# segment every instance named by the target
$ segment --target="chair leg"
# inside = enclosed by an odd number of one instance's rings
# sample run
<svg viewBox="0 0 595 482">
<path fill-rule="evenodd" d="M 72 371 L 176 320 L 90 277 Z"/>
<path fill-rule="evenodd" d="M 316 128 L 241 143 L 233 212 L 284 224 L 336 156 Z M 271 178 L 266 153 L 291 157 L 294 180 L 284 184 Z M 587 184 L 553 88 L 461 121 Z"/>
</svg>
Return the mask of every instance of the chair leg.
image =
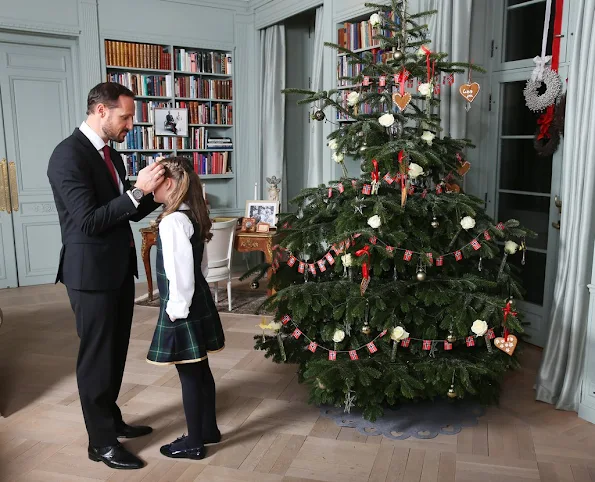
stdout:
<svg viewBox="0 0 595 482">
<path fill-rule="evenodd" d="M 215 304 L 219 303 L 218 302 L 218 282 L 213 283 L 215 284 Z"/>
<path fill-rule="evenodd" d="M 228 304 L 228 311 L 232 312 L 232 306 L 231 287 L 231 281 L 230 279 L 227 283 Z"/>
</svg>

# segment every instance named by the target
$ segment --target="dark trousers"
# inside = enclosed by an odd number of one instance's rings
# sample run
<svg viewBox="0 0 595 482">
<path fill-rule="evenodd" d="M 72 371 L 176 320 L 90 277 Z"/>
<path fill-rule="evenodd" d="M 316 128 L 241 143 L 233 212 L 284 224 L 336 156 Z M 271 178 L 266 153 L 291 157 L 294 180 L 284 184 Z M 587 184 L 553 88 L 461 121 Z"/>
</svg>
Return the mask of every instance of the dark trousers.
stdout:
<svg viewBox="0 0 595 482">
<path fill-rule="evenodd" d="M 134 298 L 134 279 L 130 274 L 121 286 L 109 291 L 82 291 L 68 288 L 68 294 L 76 319 L 76 327 L 80 342 L 76 371 L 80 399 L 90 444 L 95 447 L 103 447 L 117 444 L 116 427 L 123 422 L 121 413 L 116 403 L 121 386 L 127 355 L 132 321 Z"/>
<path fill-rule="evenodd" d="M 199 362 L 184 364 L 176 364 L 182 387 L 183 402 L 188 431 L 188 446 L 193 448 L 203 446 L 203 439 L 215 439 L 219 434 L 216 418 L 215 395 L 215 382 L 207 359 Z"/>
</svg>

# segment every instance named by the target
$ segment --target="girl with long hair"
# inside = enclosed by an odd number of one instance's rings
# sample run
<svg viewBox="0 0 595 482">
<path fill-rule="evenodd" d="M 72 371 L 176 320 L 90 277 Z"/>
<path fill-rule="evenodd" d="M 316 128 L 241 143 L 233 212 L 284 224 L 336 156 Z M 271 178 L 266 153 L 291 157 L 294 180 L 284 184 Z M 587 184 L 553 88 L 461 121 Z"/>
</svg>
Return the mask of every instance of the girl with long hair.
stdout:
<svg viewBox="0 0 595 482">
<path fill-rule="evenodd" d="M 189 159 L 182 157 L 169 157 L 158 161 L 165 170 L 164 181 L 154 192 L 154 199 L 164 205 L 163 211 L 157 218 L 159 232 L 156 265 L 158 286 L 160 295 L 160 311 L 157 325 L 147 357 L 150 363 L 161 365 L 176 365 L 180 380 L 188 433 L 169 444 L 162 446 L 160 450 L 163 455 L 174 458 L 203 459 L 206 454 L 205 444 L 220 442 L 221 435 L 217 426 L 215 408 L 215 382 L 208 363 L 207 353 L 223 349 L 225 339 L 220 319 L 208 285 L 205 279 L 208 269 L 208 263 L 205 244 L 212 238 L 210 222 L 200 180 Z"/>
</svg>

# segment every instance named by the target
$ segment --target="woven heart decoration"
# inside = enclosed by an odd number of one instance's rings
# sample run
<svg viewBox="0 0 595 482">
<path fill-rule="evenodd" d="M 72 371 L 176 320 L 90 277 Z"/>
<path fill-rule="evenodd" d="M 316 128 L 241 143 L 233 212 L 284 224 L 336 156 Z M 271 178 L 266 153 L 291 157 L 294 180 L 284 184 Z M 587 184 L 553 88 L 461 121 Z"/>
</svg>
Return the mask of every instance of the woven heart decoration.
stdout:
<svg viewBox="0 0 595 482">
<path fill-rule="evenodd" d="M 409 92 L 405 92 L 402 96 L 400 93 L 394 93 L 392 97 L 393 101 L 397 106 L 401 112 L 404 111 L 410 102 L 412 97 L 410 93 Z"/>
<path fill-rule="evenodd" d="M 461 95 L 467 102 L 472 103 L 475 98 L 478 94 L 480 90 L 480 85 L 476 82 L 471 83 L 467 83 L 460 86 L 459 91 Z"/>
<path fill-rule="evenodd" d="M 497 348 L 503 351 L 507 354 L 511 356 L 514 352 L 517 345 L 517 337 L 509 334 L 506 339 L 499 337 L 495 338 L 494 343 Z"/>
</svg>

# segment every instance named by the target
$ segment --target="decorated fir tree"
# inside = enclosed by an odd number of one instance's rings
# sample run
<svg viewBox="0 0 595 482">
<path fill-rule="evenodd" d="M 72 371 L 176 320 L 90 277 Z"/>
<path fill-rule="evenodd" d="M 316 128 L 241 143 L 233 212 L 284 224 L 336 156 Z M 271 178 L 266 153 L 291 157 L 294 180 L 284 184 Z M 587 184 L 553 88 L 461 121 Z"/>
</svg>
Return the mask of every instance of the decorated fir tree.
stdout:
<svg viewBox="0 0 595 482">
<path fill-rule="evenodd" d="M 266 303 L 276 311 L 273 323 L 263 325 L 263 334 L 256 337 L 256 346 L 277 362 L 297 363 L 301 382 L 310 384 L 311 403 L 361 407 L 367 419 L 381 416 L 383 409 L 404 400 L 446 397 L 474 397 L 484 403 L 497 401 L 504 372 L 517 364 L 514 351 L 522 326 L 511 299 L 521 298 L 522 290 L 506 258 L 512 254 L 524 257 L 524 239 L 532 235 L 515 220 L 496 222 L 485 214 L 483 200 L 461 192 L 460 182 L 469 165 L 464 159 L 465 149 L 472 147 L 469 140 L 448 138 L 440 129 L 439 90 L 461 78 L 461 108 L 469 107 L 480 86 L 466 82 L 473 65 L 449 62 L 445 53 L 434 52 L 419 19 L 434 12 L 407 15 L 405 2 L 393 0 L 391 6 L 367 4 L 378 11 L 369 18 L 374 36 L 379 42 L 379 51 L 356 53 L 340 45 L 328 44 L 348 56 L 354 76 L 342 79 L 354 87 L 350 92 L 346 89 L 319 92 L 288 90 L 305 96 L 300 102 L 314 104 L 312 118 L 322 122 L 334 106 L 339 116 L 353 121 L 341 124 L 328 138 L 334 159 L 343 166 L 344 177 L 319 187 L 304 189 L 293 202 L 297 210 L 281 215 L 278 224 L 282 241 L 276 249 L 270 286 L 277 291 Z M 361 162 L 361 178 L 349 178 L 344 165 L 346 156 Z M 261 277 L 266 266 L 248 272 Z"/>
</svg>

